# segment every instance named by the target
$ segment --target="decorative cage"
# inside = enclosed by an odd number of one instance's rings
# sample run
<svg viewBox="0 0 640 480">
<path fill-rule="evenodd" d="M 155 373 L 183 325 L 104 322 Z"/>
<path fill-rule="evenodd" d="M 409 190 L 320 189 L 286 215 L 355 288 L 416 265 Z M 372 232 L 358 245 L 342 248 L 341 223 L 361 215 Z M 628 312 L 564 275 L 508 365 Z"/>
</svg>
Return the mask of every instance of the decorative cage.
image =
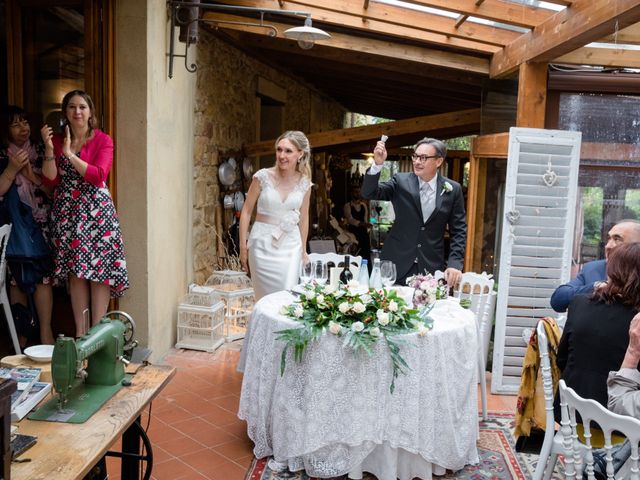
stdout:
<svg viewBox="0 0 640 480">
<path fill-rule="evenodd" d="M 220 296 L 212 288 L 192 286 L 189 291 L 183 298 L 178 307 L 177 338 L 176 348 L 183 348 L 213 352 L 225 342 L 225 302 L 221 301 Z"/>
<path fill-rule="evenodd" d="M 254 293 L 250 280 L 244 272 L 233 271 L 229 270 L 215 271 L 207 280 L 206 285 L 212 287 L 215 291 L 225 303 L 225 321 L 224 334 L 227 341 L 233 341 L 244 337 L 246 330 L 252 311 L 255 302 Z"/>
</svg>

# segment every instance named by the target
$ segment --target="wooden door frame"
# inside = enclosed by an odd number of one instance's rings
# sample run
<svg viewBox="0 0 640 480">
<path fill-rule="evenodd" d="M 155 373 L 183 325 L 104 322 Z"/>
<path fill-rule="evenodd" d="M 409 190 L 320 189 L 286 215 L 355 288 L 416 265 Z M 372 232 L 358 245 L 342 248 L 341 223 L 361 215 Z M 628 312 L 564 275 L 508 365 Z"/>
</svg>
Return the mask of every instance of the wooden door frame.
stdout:
<svg viewBox="0 0 640 480">
<path fill-rule="evenodd" d="M 84 44 L 85 56 L 85 73 L 84 77 L 85 89 L 91 96 L 96 106 L 100 128 L 116 140 L 115 121 L 115 63 L 114 59 L 115 43 L 115 0 L 6 0 L 6 28 L 8 79 L 8 103 L 24 107 L 25 102 L 24 81 L 24 51 L 22 41 L 22 8 L 51 7 L 53 2 L 57 6 L 82 6 L 85 20 Z M 115 202 L 117 195 L 116 187 L 117 165 L 114 151 L 114 160 L 108 180 L 108 185 Z"/>
</svg>

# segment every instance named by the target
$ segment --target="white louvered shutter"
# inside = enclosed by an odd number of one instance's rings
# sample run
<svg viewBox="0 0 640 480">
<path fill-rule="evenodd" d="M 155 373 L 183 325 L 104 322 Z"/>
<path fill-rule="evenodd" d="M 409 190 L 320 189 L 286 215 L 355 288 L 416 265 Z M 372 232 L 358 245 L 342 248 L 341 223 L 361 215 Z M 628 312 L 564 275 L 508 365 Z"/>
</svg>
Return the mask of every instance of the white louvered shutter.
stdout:
<svg viewBox="0 0 640 480">
<path fill-rule="evenodd" d="M 525 328 L 535 328 L 536 323 L 541 317 L 557 315 L 548 304 L 555 287 L 569 280 L 571 264 L 573 235 L 576 206 L 581 132 L 520 128 L 511 128 L 505 193 L 501 247 L 491 391 L 495 393 L 514 393 L 518 391 L 526 346 L 522 339 L 522 333 Z"/>
</svg>

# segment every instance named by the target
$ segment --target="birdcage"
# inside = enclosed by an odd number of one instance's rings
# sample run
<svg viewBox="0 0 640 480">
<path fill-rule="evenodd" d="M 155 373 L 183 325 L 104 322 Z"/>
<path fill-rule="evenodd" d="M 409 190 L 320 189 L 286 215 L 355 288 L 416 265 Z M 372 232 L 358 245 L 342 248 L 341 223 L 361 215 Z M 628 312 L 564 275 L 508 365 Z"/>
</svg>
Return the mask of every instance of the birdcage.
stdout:
<svg viewBox="0 0 640 480">
<path fill-rule="evenodd" d="M 177 338 L 176 348 L 183 348 L 213 352 L 225 342 L 225 304 L 213 288 L 191 286 L 189 293 L 184 296 L 178 307 Z"/>
<path fill-rule="evenodd" d="M 227 341 L 233 341 L 244 337 L 248 323 L 250 319 L 254 303 L 255 303 L 254 292 L 250 280 L 244 272 L 240 272 L 228 270 L 214 272 L 206 282 L 207 286 L 212 287 L 215 291 L 225 303 L 225 321 L 224 334 Z"/>
</svg>

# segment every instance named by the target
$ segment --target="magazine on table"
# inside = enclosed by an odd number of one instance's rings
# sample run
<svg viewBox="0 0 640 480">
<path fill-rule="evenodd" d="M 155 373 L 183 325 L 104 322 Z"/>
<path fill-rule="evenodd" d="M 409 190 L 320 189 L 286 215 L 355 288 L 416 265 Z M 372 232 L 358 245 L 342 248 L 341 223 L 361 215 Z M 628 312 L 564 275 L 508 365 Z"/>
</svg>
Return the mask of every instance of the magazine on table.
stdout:
<svg viewBox="0 0 640 480">
<path fill-rule="evenodd" d="M 25 399 L 34 384 L 39 380 L 41 369 L 37 368 L 15 367 L 17 368 L 0 368 L 0 378 L 12 379 L 17 382 L 17 389 L 11 396 L 11 409 Z"/>
<path fill-rule="evenodd" d="M 48 395 L 52 388 L 52 384 L 45 382 L 35 382 L 27 395 L 19 404 L 12 406 L 11 413 L 11 421 L 15 422 L 19 421 L 23 418 L 40 403 L 40 401 Z"/>
</svg>

